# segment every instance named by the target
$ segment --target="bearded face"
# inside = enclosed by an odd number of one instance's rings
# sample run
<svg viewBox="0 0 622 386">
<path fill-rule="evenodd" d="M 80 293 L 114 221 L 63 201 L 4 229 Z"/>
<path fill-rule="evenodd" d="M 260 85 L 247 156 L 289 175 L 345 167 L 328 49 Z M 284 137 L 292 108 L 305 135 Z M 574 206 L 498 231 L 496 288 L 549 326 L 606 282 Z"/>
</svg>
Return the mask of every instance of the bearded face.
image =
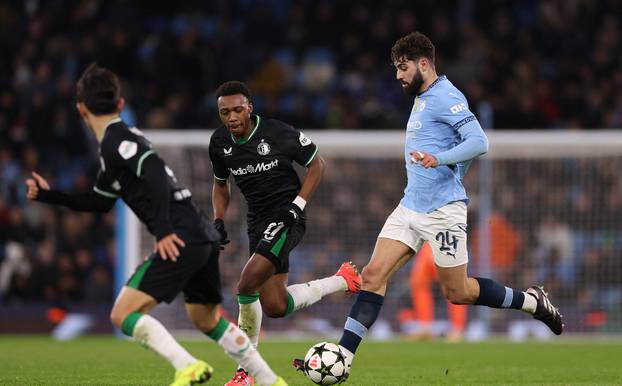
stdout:
<svg viewBox="0 0 622 386">
<path fill-rule="evenodd" d="M 396 72 L 396 78 L 400 83 L 405 94 L 410 95 L 415 95 L 420 92 L 424 81 L 420 66 L 418 62 L 404 58 L 395 62 Z"/>
</svg>

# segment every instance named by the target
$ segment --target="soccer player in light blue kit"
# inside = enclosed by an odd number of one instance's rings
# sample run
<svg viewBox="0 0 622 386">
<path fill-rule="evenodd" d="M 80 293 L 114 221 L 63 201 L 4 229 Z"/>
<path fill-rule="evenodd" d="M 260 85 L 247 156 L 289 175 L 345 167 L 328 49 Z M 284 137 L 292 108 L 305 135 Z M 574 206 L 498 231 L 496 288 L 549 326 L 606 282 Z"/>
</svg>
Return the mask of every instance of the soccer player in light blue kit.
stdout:
<svg viewBox="0 0 622 386">
<path fill-rule="evenodd" d="M 448 300 L 455 304 L 472 304 L 498 308 L 511 308 L 525 311 L 542 321 L 556 334 L 562 334 L 563 326 L 560 313 L 551 303 L 541 287 L 533 286 L 524 292 L 506 287 L 488 278 L 473 278 L 467 276 L 467 196 L 462 181 L 471 161 L 488 151 L 488 140 L 476 118 L 470 110 L 466 98 L 446 77 L 437 75 L 434 64 L 434 45 L 424 34 L 414 32 L 398 40 L 392 48 L 391 58 L 396 70 L 396 76 L 406 94 L 415 96 L 406 132 L 405 157 L 408 182 L 401 202 L 388 218 L 378 237 L 372 257 L 362 273 L 363 279 L 362 289 L 352 307 L 339 344 L 347 356 L 349 365 L 359 344 L 376 319 L 382 306 L 390 277 L 412 257 L 426 240 L 432 248 L 442 290 Z"/>
</svg>

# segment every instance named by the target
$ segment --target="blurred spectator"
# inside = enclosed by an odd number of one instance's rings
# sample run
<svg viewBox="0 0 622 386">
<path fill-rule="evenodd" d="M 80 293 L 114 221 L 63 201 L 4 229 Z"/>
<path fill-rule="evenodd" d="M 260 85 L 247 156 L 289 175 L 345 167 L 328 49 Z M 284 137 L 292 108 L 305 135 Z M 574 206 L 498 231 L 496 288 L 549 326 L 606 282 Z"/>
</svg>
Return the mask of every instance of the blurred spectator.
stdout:
<svg viewBox="0 0 622 386">
<path fill-rule="evenodd" d="M 409 101 L 401 95 L 389 62 L 389 49 L 397 38 L 416 29 L 426 32 L 436 44 L 438 68 L 466 91 L 473 105 L 485 100 L 493 103 L 496 128 L 577 128 L 622 127 L 622 55 L 616 55 L 622 47 L 619 13 L 622 7 L 616 2 L 498 2 L 493 5 L 479 2 L 425 1 L 415 10 L 406 1 L 349 2 L 275 0 L 264 2 L 231 1 L 202 4 L 187 2 L 154 7 L 146 14 L 141 7 L 121 0 L 80 2 L 64 0 L 49 2 L 4 3 L 0 9 L 0 30 L 5 38 L 0 43 L 0 136 L 36 144 L 46 159 L 56 150 L 84 154 L 84 135 L 72 106 L 73 82 L 88 63 L 95 60 L 121 75 L 125 90 L 133 102 L 131 113 L 144 128 L 183 128 L 212 127 L 218 123 L 210 93 L 224 80 L 238 79 L 248 81 L 257 92 L 256 103 L 262 108 L 269 103 L 278 116 L 301 127 L 382 128 L 402 128 Z M 345 116 L 336 120 L 340 108 Z"/>
<path fill-rule="evenodd" d="M 569 284 L 575 281 L 574 268 L 574 248 L 572 232 L 568 224 L 561 223 L 559 220 L 552 216 L 547 216 L 542 221 L 537 230 L 537 246 L 534 252 L 535 264 L 540 267 L 540 277 L 537 278 L 538 282 L 543 282 L 548 278 L 553 278 L 564 281 Z"/>
</svg>

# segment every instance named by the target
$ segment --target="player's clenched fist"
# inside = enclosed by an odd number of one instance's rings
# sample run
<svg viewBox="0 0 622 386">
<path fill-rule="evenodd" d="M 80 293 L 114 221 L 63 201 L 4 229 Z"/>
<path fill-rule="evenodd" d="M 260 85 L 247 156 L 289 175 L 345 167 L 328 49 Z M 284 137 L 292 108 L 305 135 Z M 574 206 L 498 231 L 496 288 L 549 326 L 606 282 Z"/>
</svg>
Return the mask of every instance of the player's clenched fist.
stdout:
<svg viewBox="0 0 622 386">
<path fill-rule="evenodd" d="M 421 164 L 423 167 L 428 168 L 432 167 L 433 168 L 438 166 L 438 161 L 436 157 L 428 153 L 420 151 L 414 151 L 410 153 L 412 162 Z"/>
<path fill-rule="evenodd" d="M 299 221 L 303 214 L 303 210 L 297 205 L 293 203 L 291 203 L 280 211 L 277 215 L 275 222 L 283 222 L 285 227 L 289 227 Z"/>
<path fill-rule="evenodd" d="M 220 233 L 221 237 L 219 241 L 220 243 L 220 249 L 224 251 L 224 245 L 228 244 L 230 241 L 228 238 L 228 234 L 225 229 L 224 221 L 222 219 L 218 218 L 216 219 L 215 219 L 213 224 L 214 224 L 215 229 Z"/>
<path fill-rule="evenodd" d="M 33 170 L 32 174 L 33 178 L 28 178 L 25 182 L 28 188 L 27 194 L 27 198 L 31 200 L 36 200 L 39 194 L 40 189 L 46 190 L 50 190 L 49 185 L 45 179 L 35 172 Z"/>
</svg>

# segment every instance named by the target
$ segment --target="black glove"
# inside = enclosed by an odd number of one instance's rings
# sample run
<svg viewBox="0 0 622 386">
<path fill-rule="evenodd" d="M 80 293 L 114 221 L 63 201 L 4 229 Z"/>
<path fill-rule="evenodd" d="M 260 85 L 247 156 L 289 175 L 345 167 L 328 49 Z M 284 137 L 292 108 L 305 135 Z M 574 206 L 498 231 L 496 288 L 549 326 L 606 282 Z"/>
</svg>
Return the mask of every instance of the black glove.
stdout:
<svg viewBox="0 0 622 386">
<path fill-rule="evenodd" d="M 276 218 L 275 217 L 276 222 L 283 222 L 285 227 L 290 227 L 299 221 L 300 221 L 303 215 L 303 210 L 294 203 L 290 203 L 290 204 L 283 208 L 278 214 Z"/>
<path fill-rule="evenodd" d="M 219 241 L 220 243 L 220 249 L 223 250 L 225 245 L 227 244 L 231 241 L 228 239 L 228 235 L 225 229 L 224 221 L 222 219 L 218 218 L 214 220 L 214 226 L 216 230 L 220 233 L 221 237 Z"/>
</svg>

